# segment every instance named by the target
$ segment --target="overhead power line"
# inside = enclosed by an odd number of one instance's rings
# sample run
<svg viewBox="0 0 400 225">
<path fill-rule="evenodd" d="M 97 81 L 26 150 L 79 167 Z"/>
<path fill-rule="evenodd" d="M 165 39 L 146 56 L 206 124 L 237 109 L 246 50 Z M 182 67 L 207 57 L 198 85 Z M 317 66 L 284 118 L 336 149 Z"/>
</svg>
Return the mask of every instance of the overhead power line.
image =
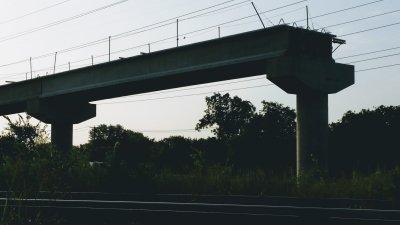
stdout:
<svg viewBox="0 0 400 225">
<path fill-rule="evenodd" d="M 132 30 L 117 34 L 112 35 L 112 40 L 114 40 L 142 33 L 160 28 L 170 25 L 175 24 L 177 19 L 188 15 L 197 13 L 206 9 L 202 9 L 203 10 L 199 10 L 166 20 L 138 28 Z M 104 38 L 92 42 L 86 43 L 76 47 L 72 47 L 71 49 L 79 49 L 103 43 L 109 40 Z M 291 6 L 302 3 L 308 0 L 302 0 L 289 4 L 285 5 L 272 9 L 265 11 L 259 14 L 263 14 L 269 12 L 274 11 Z M 181 22 L 184 21 L 206 15 L 210 13 L 214 13 L 221 8 L 216 10 L 187 18 L 180 19 Z M 223 9 L 248 2 L 250 1 L 248 0 L 242 2 L 222 8 Z M 246 19 L 258 15 L 253 13 L 252 15 L 240 18 L 239 20 Z M 159 41 L 153 42 L 151 44 L 170 39 L 171 38 L 166 38 Z M 224 24 L 219 24 L 211 27 L 215 27 Z M 186 35 L 189 33 L 178 35 L 181 36 Z M 63 49 L 57 52 L 65 52 Z M 220 4 L 211 7 L 215 7 L 222 5 Z M 201 29 L 200 32 L 207 29 Z M 207 9 L 212 8 L 210 7 L 205 8 Z M 172 37 L 176 39 L 176 36 Z M 237 21 L 235 19 L 233 22 Z"/>
<path fill-rule="evenodd" d="M 186 36 L 191 34 L 200 32 L 222 26 L 228 24 L 247 19 L 253 17 L 257 16 L 258 15 L 256 13 L 248 16 L 243 17 L 225 22 L 207 27 L 189 32 L 178 35 L 181 36 Z M 303 0 L 301 1 L 300 1 L 289 4 L 279 7 L 261 12 L 259 13 L 260 15 L 263 14 L 273 11 L 277 10 L 291 6 L 307 1 L 308 0 Z M 150 43 L 153 44 L 166 41 L 171 39 L 176 38 L 176 36 L 173 36 L 166 38 Z"/>
<path fill-rule="evenodd" d="M 368 29 L 358 31 L 345 34 L 341 35 L 338 35 L 338 37 L 343 37 L 357 34 L 371 31 L 380 29 L 388 27 L 395 26 L 400 24 L 400 22 L 396 22 L 396 23 L 389 24 L 376 27 Z"/>
<path fill-rule="evenodd" d="M 158 22 L 148 25 L 137 28 L 121 33 L 112 35 L 111 38 L 112 41 L 126 37 L 131 36 L 142 33 L 160 28 L 177 23 L 176 22 L 176 19 L 179 18 L 194 14 L 227 4 L 236 0 L 230 0 L 215 5 L 198 10 L 175 17 Z M 107 38 L 102 38 L 97 40 L 85 43 L 65 49 L 59 51 L 57 52 L 64 53 L 81 49 L 96 45 L 102 44 L 110 40 Z M 202 16 L 212 13 L 241 4 L 250 1 L 248 0 L 237 3 L 202 14 L 200 15 Z M 48 53 L 39 57 L 44 57 L 51 56 L 53 53 Z M 199 17 L 199 15 L 195 15 L 197 16 L 189 17 L 190 19 Z M 186 20 L 189 18 L 185 18 L 180 20 L 181 22 Z"/>
<path fill-rule="evenodd" d="M 395 64 L 381 66 L 368 68 L 365 69 L 357 70 L 354 72 L 362 72 L 374 70 L 385 68 L 400 66 L 400 63 Z"/>
<path fill-rule="evenodd" d="M 118 34 L 112 35 L 112 40 L 118 39 L 124 37 L 130 36 L 159 28 L 176 23 L 175 21 L 177 17 L 178 18 L 199 12 L 206 10 L 204 9 L 193 12 L 185 14 L 180 16 L 142 27 Z M 61 53 L 68 51 L 75 50 L 103 43 L 109 40 L 107 38 L 102 38 L 104 39 L 99 39 L 95 41 L 86 43 L 78 46 L 63 50 L 57 51 Z M 257 16 L 257 14 L 252 14 L 252 15 L 233 20 L 223 23 L 202 29 L 192 32 L 179 35 L 182 36 L 201 31 L 216 27 L 235 22 Z M 371 4 L 379 2 L 384 0 L 376 1 L 360 5 L 355 6 L 341 10 L 336 11 L 313 17 L 314 18 L 320 17 L 348 10 L 365 6 Z M 285 8 L 302 3 L 308 0 L 302 0 L 288 4 L 275 8 L 261 12 L 259 14 L 263 14 Z M 198 15 L 191 17 L 182 19 L 179 21 L 184 21 L 190 19 L 196 18 Z M 153 42 L 152 43 L 156 43 L 162 41 L 170 39 L 171 38 L 166 38 L 159 41 Z M 249 1 L 239 2 L 238 4 L 241 4 Z M 224 3 L 213 6 L 211 7 L 216 7 Z M 48 56 L 54 53 L 50 53 L 45 55 Z M 163 23 L 171 21 L 170 23 L 164 24 Z M 211 12 L 209 12 L 200 15 L 204 15 Z M 211 8 L 209 6 L 207 9 Z M 238 5 L 236 4 L 231 6 Z M 172 38 L 176 38 L 175 36 Z"/>
<path fill-rule="evenodd" d="M 224 4 L 230 3 L 235 0 L 231 0 L 222 3 L 205 8 L 188 13 L 169 19 L 159 22 L 144 26 L 136 29 L 121 33 L 112 35 L 112 40 L 118 39 L 130 33 L 129 36 L 160 28 L 168 25 L 176 23 L 176 18 L 178 18 L 198 13 L 209 9 L 214 7 L 218 7 Z M 109 41 L 108 37 L 75 46 L 57 51 L 60 54 L 88 47 L 95 45 L 101 44 Z M 252 14 L 252 15 L 233 20 L 223 23 L 195 31 L 179 35 L 184 36 L 190 34 L 199 32 L 220 26 L 231 23 L 235 22 L 256 16 L 256 14 Z M 263 14 L 274 11 L 284 8 L 299 4 L 308 1 L 306 0 L 302 0 L 296 2 L 278 7 L 261 12 L 260 14 Z M 5 67 L 29 61 L 29 59 L 25 59 L 1 65 L 0 67 Z M 54 52 L 38 56 L 32 58 L 32 60 L 53 56 Z M 112 52 L 112 54 L 140 47 L 147 46 L 148 43 L 144 44 L 133 47 L 115 52 Z M 149 44 L 154 44 L 168 40 L 177 38 L 173 36 L 156 41 Z M 248 0 L 238 3 L 239 5 L 248 1 Z M 166 24 L 164 23 L 170 21 L 173 21 Z M 22 72 L 19 74 L 23 74 L 26 72 Z M 228 7 L 237 5 L 235 4 Z M 195 18 L 194 16 L 189 18 Z M 182 20 L 188 20 L 186 18 Z M 77 62 L 75 61 L 70 63 Z M 135 31 L 135 33 L 131 33 Z M 1 43 L 1 37 L 0 40 Z M 102 56 L 96 56 L 101 57 Z"/>
<path fill-rule="evenodd" d="M 73 0 L 67 0 L 60 2 L 43 8 L 30 12 L 26 14 L 9 19 L 2 21 L 0 21 L 0 25 L 6 24 L 14 21 L 19 20 L 26 17 L 30 16 L 49 9 L 52 8 L 53 8 L 62 4 L 72 1 Z"/>
<path fill-rule="evenodd" d="M 195 129 L 189 128 L 171 129 L 161 129 L 153 130 L 133 129 L 134 132 L 147 133 L 171 133 L 190 132 L 198 132 L 200 133 L 205 130 L 211 130 L 216 128 L 214 127 L 210 127 L 206 128 L 203 128 L 200 130 L 199 131 Z M 93 126 L 88 126 L 84 127 L 76 128 L 73 130 L 76 132 L 85 131 L 89 129 L 93 128 Z"/>
<path fill-rule="evenodd" d="M 193 11 L 195 12 L 188 13 L 169 19 L 159 22 L 157 22 L 152 24 L 137 28 L 121 33 L 114 35 L 113 36 L 113 40 L 119 39 L 125 37 L 134 35 L 138 33 L 142 33 L 147 31 L 152 30 L 170 25 L 176 23 L 176 19 L 177 19 L 181 22 L 189 20 L 218 12 L 225 9 L 234 7 L 242 4 L 247 3 L 251 0 L 246 0 L 238 3 L 227 6 L 210 11 L 200 14 L 185 18 L 184 17 L 204 11 L 208 10 L 212 8 L 218 7 L 224 4 L 231 2 L 231 1 L 226 2 L 215 5 L 199 10 Z"/>
<path fill-rule="evenodd" d="M 188 128 L 190 129 L 179 129 L 163 130 L 139 130 L 135 129 L 132 131 L 143 133 L 176 133 L 197 132 L 201 132 L 203 130 L 211 130 L 215 128 L 205 128 L 198 131 L 196 129 L 192 129 Z"/>
<path fill-rule="evenodd" d="M 387 55 L 376 57 L 365 59 L 355 61 L 351 62 L 348 62 L 348 64 L 352 64 L 362 62 L 374 60 L 379 59 L 391 57 L 400 55 L 400 53 L 397 53 L 393 54 Z"/>
<path fill-rule="evenodd" d="M 125 32 L 117 34 L 112 35 L 112 40 L 114 40 L 118 37 L 124 35 L 125 35 L 131 32 L 143 30 L 144 29 L 153 27 L 152 29 L 154 29 L 162 27 L 170 24 L 175 23 L 176 18 L 184 17 L 190 15 L 198 13 L 206 10 L 224 5 L 234 1 L 236 0 L 230 0 L 198 10 L 183 14 L 177 17 L 172 18 L 168 19 L 148 25 L 144 26 Z M 85 43 L 75 46 L 64 49 L 58 50 L 57 52 L 61 54 L 64 53 L 77 50 L 96 45 L 104 43 L 109 41 L 109 37 L 105 38 L 103 38 L 93 41 Z M 25 60 L 21 60 L 0 65 L 0 67 L 4 67 L 12 65 L 19 64 L 30 60 L 28 59 L 23 59 Z M 51 56 L 53 56 L 54 52 L 50 53 L 48 53 L 38 56 L 32 58 L 32 60 L 34 60 L 44 58 Z M 246 0 L 230 6 L 226 6 L 229 7 L 234 6 L 240 4 L 244 4 L 242 3 L 247 2 L 250 0 Z M 164 25 L 157 27 L 155 27 L 154 26 L 162 24 Z M 165 23 L 170 21 L 174 21 L 171 23 L 165 24 Z M 1 39 L 0 37 L 0 41 L 1 43 Z M 227 7 L 223 8 L 224 9 Z"/>
<path fill-rule="evenodd" d="M 338 10 L 325 13 L 315 16 L 308 18 L 311 19 L 309 20 L 314 19 L 327 16 L 330 15 L 336 14 L 338 13 L 347 11 L 362 7 L 374 4 L 385 1 L 383 0 L 379 0 L 375 1 L 372 1 L 367 3 L 361 4 L 346 8 Z M 306 19 L 302 19 L 297 21 L 293 22 L 296 23 L 302 22 L 308 20 Z"/>
<path fill-rule="evenodd" d="M 95 105 L 103 105 L 120 104 L 124 103 L 143 102 L 148 101 L 161 100 L 178 98 L 187 97 L 204 95 L 211 94 L 218 92 L 225 92 L 234 91 L 251 89 L 255 88 L 266 87 L 274 85 L 275 84 L 267 84 L 265 85 L 260 85 L 247 87 L 232 89 L 222 90 L 210 92 L 206 92 L 200 93 L 190 94 L 173 96 L 156 98 L 146 99 L 133 100 L 125 101 L 112 102 L 98 103 Z"/>
<path fill-rule="evenodd" d="M 262 80 L 266 81 L 267 79 L 264 74 L 263 77 L 236 81 L 226 82 L 219 84 L 206 85 L 204 86 L 192 87 L 184 88 L 176 90 L 172 90 L 160 91 L 152 93 L 149 93 L 139 94 L 135 96 L 153 95 L 178 92 L 184 91 L 188 91 L 191 90 L 208 88 L 226 85 L 241 83 L 253 81 L 257 81 Z"/>
<path fill-rule="evenodd" d="M 337 26 L 339 26 L 352 23 L 361 21 L 374 18 L 382 16 L 387 15 L 394 13 L 400 12 L 400 10 L 394 10 L 392 11 L 391 11 L 370 16 L 357 19 L 349 21 L 339 23 L 323 27 L 322 29 L 325 29 Z"/>
<path fill-rule="evenodd" d="M 256 14 L 251 14 L 253 15 L 243 17 L 215 25 L 201 29 L 185 33 L 179 36 L 186 36 L 191 34 L 200 32 L 208 30 L 228 24 L 247 19 L 256 16 Z M 325 16 L 357 8 L 376 3 L 381 2 L 382 1 L 375 1 L 359 5 L 354 6 L 347 8 L 326 13 L 313 17 L 311 18 L 316 18 Z M 105 38 L 77 46 L 71 48 L 57 51 L 60 53 L 68 51 L 71 51 L 90 46 L 96 44 L 103 43 L 109 39 Z M 260 14 L 264 14 L 272 11 L 299 4 L 307 0 L 302 0 L 304 1 L 299 1 L 289 4 L 272 9 L 261 12 Z M 118 53 L 149 45 L 147 44 L 140 45 L 112 52 L 112 54 Z M 173 36 L 149 43 L 151 44 L 155 44 L 167 41 L 171 39 L 171 40 L 176 38 L 176 36 Z M 5 64 L 0 66 L 1 67 L 24 62 L 28 60 L 22 60 L 12 63 Z M 41 57 L 53 56 L 54 53 L 49 53 L 44 55 L 33 58 L 34 59 Z M 204 9 L 198 10 L 194 12 L 185 14 L 183 15 L 189 15 L 201 11 L 206 10 Z M 72 62 L 70 63 L 74 63 L 87 60 L 86 58 L 81 60 Z M 36 70 L 37 71 L 43 71 L 51 68 L 44 68 L 46 69 Z M 96 57 L 102 57 L 104 55 L 95 56 Z M 25 74 L 25 72 L 21 72 L 20 75 Z M 155 29 L 159 27 L 154 27 L 150 29 Z M 218 6 L 225 3 L 223 3 L 216 5 Z M 154 24 L 147 26 L 144 26 L 147 27 L 154 25 Z M 144 32 L 143 30 L 138 32 Z M 168 19 L 164 21 L 169 21 Z M 105 56 L 109 54 L 104 54 Z M 230 2 L 232 1 L 227 1 Z M 159 23 L 154 23 L 157 24 Z"/>
<path fill-rule="evenodd" d="M 0 43 L 17 38 L 26 35 L 45 29 L 71 21 L 103 10 L 113 7 L 126 2 L 130 0 L 123 0 L 116 2 L 93 10 L 92 10 L 67 18 L 54 22 L 38 27 L 32 29 L 17 33 L 2 37 L 0 37 Z"/>
<path fill-rule="evenodd" d="M 378 53 L 392 50 L 399 49 L 400 49 L 400 46 L 396 47 L 390 48 L 379 50 L 368 52 L 357 54 L 341 57 L 336 58 L 336 60 L 344 59 L 349 58 L 361 56 L 366 55 Z"/>
</svg>

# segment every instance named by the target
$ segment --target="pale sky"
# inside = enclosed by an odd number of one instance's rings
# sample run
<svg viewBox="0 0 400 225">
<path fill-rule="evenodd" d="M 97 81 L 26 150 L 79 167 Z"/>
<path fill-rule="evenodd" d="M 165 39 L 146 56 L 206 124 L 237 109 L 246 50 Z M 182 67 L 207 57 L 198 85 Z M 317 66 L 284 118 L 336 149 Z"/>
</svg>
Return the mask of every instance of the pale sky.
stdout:
<svg viewBox="0 0 400 225">
<path fill-rule="evenodd" d="M 71 69 L 91 63 L 91 56 L 94 55 L 94 63 L 100 63 L 108 60 L 108 56 L 96 57 L 108 53 L 108 42 L 66 52 L 62 50 L 98 40 L 106 40 L 111 36 L 111 52 L 151 43 L 151 51 L 175 47 L 176 43 L 174 39 L 158 42 L 157 41 L 174 36 L 176 32 L 176 25 L 174 24 L 116 39 L 117 35 L 159 22 L 219 4 L 219 6 L 181 17 L 180 34 L 187 33 L 209 27 L 210 29 L 182 36 L 179 44 L 183 45 L 219 37 L 217 25 L 255 14 L 250 1 L 182 0 L 49 0 L 14 0 L 1 2 L 0 15 L 0 86 L 7 81 L 23 80 L 30 71 L 29 57 L 33 58 L 32 63 L 34 74 L 42 76 L 53 73 L 54 53 L 58 51 L 56 72 L 68 69 L 68 62 L 71 62 Z M 250 101 L 260 110 L 261 100 L 278 102 L 295 108 L 295 96 L 287 94 L 275 86 L 257 87 L 270 83 L 263 75 L 251 78 L 202 85 L 186 90 L 178 89 L 164 93 L 152 93 L 96 102 L 97 106 L 97 117 L 74 126 L 74 145 L 87 142 L 89 128 L 101 124 L 120 124 L 126 128 L 141 132 L 150 137 L 159 139 L 173 135 L 182 135 L 188 137 L 205 137 L 211 134 L 207 131 L 198 133 L 192 130 L 202 116 L 206 106 L 204 98 L 215 92 L 230 90 L 229 93 Z M 399 63 L 400 40 L 400 9 L 400 1 L 396 0 L 310 0 L 306 1 L 286 0 L 253 0 L 260 12 L 281 8 L 263 14 L 262 19 L 267 26 L 277 25 L 281 17 L 286 23 L 305 19 L 306 13 L 305 8 L 308 4 L 310 18 L 320 15 L 372 2 L 375 3 L 345 11 L 311 19 L 310 26 L 316 29 L 368 17 L 372 18 L 331 27 L 325 29 L 338 36 L 387 25 L 396 24 L 383 28 L 341 37 L 348 42 L 334 52 L 334 58 L 341 63 L 352 63 L 357 67 L 355 71 Z M 400 105 L 400 65 L 375 70 L 356 72 L 356 84 L 329 98 L 329 121 L 337 121 L 348 110 L 356 111 L 381 105 Z M 221 35 L 225 36 L 262 28 L 258 17 L 253 17 L 221 25 Z M 136 55 L 147 51 L 148 47 L 144 46 L 126 51 L 112 54 L 112 59 Z M 393 48 L 394 49 L 350 58 L 338 59 L 346 56 Z M 0 118 L 0 128 L 4 128 L 6 121 Z M 96 10 L 114 3 L 120 3 L 102 10 Z M 382 58 L 361 62 L 356 61 L 378 57 Z M 206 14 L 192 19 L 185 19 L 200 14 Z M 304 21 L 296 24 L 305 27 Z M 26 61 L 11 65 L 7 65 L 22 60 Z M 36 57 L 49 54 L 41 58 Z"/>
</svg>

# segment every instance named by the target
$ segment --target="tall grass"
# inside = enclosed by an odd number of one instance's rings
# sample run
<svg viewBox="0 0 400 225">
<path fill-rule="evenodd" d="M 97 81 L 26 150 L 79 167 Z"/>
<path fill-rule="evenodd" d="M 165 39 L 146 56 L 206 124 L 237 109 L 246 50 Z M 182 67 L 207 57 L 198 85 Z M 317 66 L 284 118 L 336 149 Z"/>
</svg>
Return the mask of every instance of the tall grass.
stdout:
<svg viewBox="0 0 400 225">
<path fill-rule="evenodd" d="M 370 174 L 365 174 L 355 171 L 351 174 L 347 174 L 337 177 L 331 177 L 321 174 L 306 174 L 297 180 L 293 171 L 289 170 L 285 172 L 268 171 L 260 169 L 248 170 L 240 170 L 229 165 L 212 165 L 205 167 L 195 167 L 178 171 L 166 168 L 158 168 L 151 163 L 143 163 L 135 165 L 129 165 L 123 160 L 110 156 L 104 164 L 91 166 L 86 155 L 75 150 L 68 154 L 60 154 L 48 145 L 40 150 L 40 154 L 33 157 L 22 154 L 12 157 L 3 157 L 0 167 L 0 190 L 9 190 L 27 196 L 33 196 L 40 191 L 60 192 L 83 191 L 125 192 L 142 193 L 180 193 L 203 194 L 220 194 L 269 195 L 309 197 L 314 198 L 361 198 L 394 200 L 398 199 L 400 191 L 400 167 L 392 170 L 378 170 Z"/>
</svg>

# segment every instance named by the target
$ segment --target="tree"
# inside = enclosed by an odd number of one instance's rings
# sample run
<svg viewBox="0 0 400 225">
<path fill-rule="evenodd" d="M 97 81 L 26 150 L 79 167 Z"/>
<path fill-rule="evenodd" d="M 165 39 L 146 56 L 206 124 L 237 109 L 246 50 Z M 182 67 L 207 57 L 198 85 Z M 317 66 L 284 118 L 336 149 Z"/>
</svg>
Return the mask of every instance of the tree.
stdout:
<svg viewBox="0 0 400 225">
<path fill-rule="evenodd" d="M 199 130 L 217 125 L 217 127 L 213 128 L 212 131 L 216 136 L 217 138 L 227 140 L 239 135 L 243 132 L 243 128 L 249 123 L 250 119 L 254 116 L 255 108 L 249 101 L 245 101 L 236 96 L 235 95 L 232 99 L 229 94 L 222 95 L 217 93 L 210 97 L 206 97 L 207 108 L 205 111 L 205 115 L 199 121 L 196 126 L 196 130 Z"/>
<path fill-rule="evenodd" d="M 194 158 L 192 154 L 195 154 L 195 150 L 193 147 L 193 142 L 191 139 L 180 136 L 172 136 L 162 140 L 158 142 L 157 155 L 156 162 L 159 168 L 166 169 L 171 169 L 175 171 L 184 172 L 182 171 L 187 171 L 193 167 Z"/>
<path fill-rule="evenodd" d="M 117 156 L 130 164 L 135 164 L 139 162 L 144 162 L 150 157 L 151 151 L 152 146 L 154 141 L 140 133 L 125 129 L 120 125 L 106 125 L 102 124 L 91 129 L 89 133 L 89 142 L 86 148 L 88 148 L 91 156 L 91 160 L 98 161 L 104 161 L 107 153 L 115 153 L 119 155 Z"/>
<path fill-rule="evenodd" d="M 260 113 L 262 117 L 264 125 L 265 123 L 264 129 L 265 127 L 264 133 L 268 133 L 268 135 L 274 134 L 273 136 L 280 139 L 291 138 L 295 137 L 296 129 L 296 114 L 295 110 L 278 103 L 274 102 L 270 102 L 262 101 L 263 107 Z"/>
<path fill-rule="evenodd" d="M 262 101 L 263 107 L 260 113 L 256 114 L 246 126 L 242 135 L 234 140 L 232 145 L 234 149 L 234 155 L 233 157 L 234 163 L 244 168 L 259 168 L 279 170 L 286 169 L 295 165 L 295 152 L 296 140 L 295 136 L 296 128 L 296 124 L 295 120 L 296 116 L 295 110 L 278 103 Z"/>
<path fill-rule="evenodd" d="M 10 117 L 6 116 L 2 116 L 8 121 L 8 126 L 6 129 L 6 134 L 4 138 L 9 140 L 14 139 L 16 143 L 24 145 L 28 150 L 32 150 L 36 144 L 42 144 L 48 142 L 48 136 L 46 132 L 46 125 L 42 126 L 41 122 L 35 123 L 37 124 L 32 124 L 31 119 L 32 117 L 28 115 L 24 118 L 22 115 L 18 114 L 18 118 L 16 121 L 12 121 Z"/>
<path fill-rule="evenodd" d="M 400 147 L 398 139 L 398 135 L 400 132 L 400 106 L 380 106 L 372 110 L 368 109 L 364 109 L 359 112 L 355 112 L 349 111 L 344 114 L 341 120 L 330 125 L 331 133 L 330 164 L 334 171 L 339 172 L 350 172 L 355 169 L 367 172 L 375 171 L 377 167 L 392 168 L 399 165 L 400 161 Z"/>
<path fill-rule="evenodd" d="M 223 165 L 227 163 L 228 154 L 229 150 L 227 145 L 225 141 L 218 139 L 215 137 L 210 137 L 206 139 L 199 139 L 193 140 L 193 146 L 196 150 L 196 151 L 200 153 L 203 158 L 204 162 L 208 165 Z"/>
</svg>

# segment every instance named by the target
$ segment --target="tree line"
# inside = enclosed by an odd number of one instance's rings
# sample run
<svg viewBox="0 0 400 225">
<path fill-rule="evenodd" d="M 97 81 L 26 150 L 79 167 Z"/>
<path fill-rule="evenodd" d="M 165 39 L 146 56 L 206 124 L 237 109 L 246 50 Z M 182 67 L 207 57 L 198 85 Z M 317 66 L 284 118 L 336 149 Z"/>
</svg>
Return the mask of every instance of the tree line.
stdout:
<svg viewBox="0 0 400 225">
<path fill-rule="evenodd" d="M 196 130 L 210 128 L 215 136 L 203 139 L 194 139 L 174 136 L 157 141 L 147 137 L 140 133 L 125 129 L 119 125 L 100 125 L 91 129 L 88 143 L 79 147 L 81 151 L 89 152 L 91 161 L 104 161 L 106 154 L 110 152 L 117 152 L 128 164 L 149 163 L 158 168 L 169 168 L 175 170 L 187 170 L 196 167 L 207 167 L 213 165 L 229 165 L 236 169 L 243 170 L 252 170 L 257 169 L 277 171 L 293 171 L 295 167 L 296 145 L 296 114 L 294 109 L 275 102 L 269 102 L 263 101 L 261 110 L 257 111 L 253 104 L 238 97 L 227 94 L 216 94 L 206 98 L 207 107 L 203 116 L 196 125 Z M 347 173 L 357 170 L 368 173 L 374 171 L 378 168 L 391 169 L 399 165 L 400 161 L 400 146 L 397 140 L 400 129 L 400 106 L 380 106 L 373 109 L 364 109 L 359 112 L 347 111 L 339 121 L 330 124 L 330 146 L 328 155 L 330 172 L 334 174 Z"/>
<path fill-rule="evenodd" d="M 361 198 L 390 200 L 397 203 L 400 198 L 400 158 L 398 138 L 400 129 L 400 106 L 381 106 L 356 112 L 349 111 L 338 121 L 330 124 L 329 174 L 321 171 L 296 177 L 295 168 L 296 142 L 296 114 L 294 109 L 275 102 L 263 101 L 261 109 L 257 111 L 252 103 L 228 94 L 215 94 L 206 98 L 207 108 L 197 124 L 196 129 L 212 129 L 213 137 L 197 139 L 173 136 L 160 140 L 155 140 L 140 133 L 125 128 L 120 125 L 101 125 L 91 128 L 88 143 L 76 146 L 70 152 L 61 152 L 49 143 L 49 137 L 42 123 L 32 123 L 30 116 L 20 116 L 15 120 L 5 117 L 8 121 L 8 126 L 0 135 L 0 191 L 10 191 L 8 197 L 25 198 L 35 197 L 42 191 L 47 191 L 56 198 L 62 197 L 64 192 L 107 192 L 149 194 L 172 193 L 189 194 L 259 195 L 309 197 L 314 198 Z M 6 206 L 1 209 L 3 213 L 0 224 L 29 224 L 33 215 L 19 210 L 18 206 Z M 44 224 L 53 224 L 61 219 L 55 214 L 53 218 L 41 218 Z"/>
<path fill-rule="evenodd" d="M 228 166 L 236 170 L 258 170 L 291 173 L 295 170 L 296 147 L 296 114 L 294 109 L 275 102 L 262 101 L 262 107 L 258 112 L 252 103 L 235 96 L 217 93 L 206 98 L 207 107 L 195 128 L 199 130 L 207 128 L 212 129 L 213 137 L 198 139 L 187 138 L 180 136 L 173 136 L 157 141 L 137 132 L 124 128 L 120 125 L 101 125 L 91 128 L 88 143 L 74 147 L 73 151 L 86 156 L 90 162 L 104 162 L 111 156 L 123 162 L 126 166 L 132 168 L 142 164 L 159 170 L 164 169 L 175 171 L 187 171 L 215 166 Z M 329 124 L 330 136 L 329 165 L 331 174 L 350 174 L 355 170 L 367 173 L 375 171 L 377 168 L 390 169 L 400 165 L 400 146 L 398 142 L 398 137 L 400 129 L 400 106 L 380 106 L 373 109 L 365 109 L 358 112 L 348 111 L 339 121 Z M 44 128 L 38 124 L 32 124 L 21 116 L 15 122 L 7 117 L 9 125 L 6 131 L 0 137 L 0 159 L 17 155 L 24 151 L 31 152 L 39 151 L 35 146 L 48 144 L 48 138 Z"/>
</svg>

